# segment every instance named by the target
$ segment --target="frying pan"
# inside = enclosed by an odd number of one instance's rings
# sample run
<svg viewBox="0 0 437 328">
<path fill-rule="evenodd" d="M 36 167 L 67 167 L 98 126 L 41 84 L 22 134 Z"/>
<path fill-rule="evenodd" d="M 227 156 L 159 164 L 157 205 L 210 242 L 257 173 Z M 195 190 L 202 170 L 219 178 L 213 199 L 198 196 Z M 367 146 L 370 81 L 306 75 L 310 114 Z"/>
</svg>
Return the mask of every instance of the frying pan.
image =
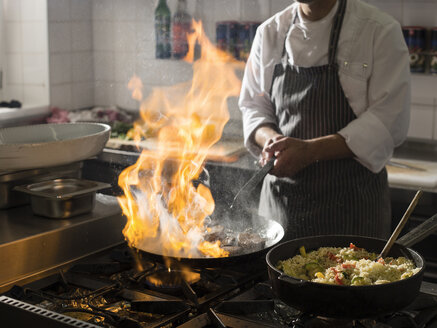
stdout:
<svg viewBox="0 0 437 328">
<path fill-rule="evenodd" d="M 351 242 L 372 252 L 379 253 L 385 245 L 385 240 L 367 237 L 350 235 L 336 235 L 318 236 L 296 239 L 277 245 L 266 254 L 269 276 L 273 290 L 278 297 L 287 304 L 304 312 L 326 317 L 350 319 L 357 319 L 375 317 L 402 309 L 411 303 L 418 296 L 425 268 L 425 261 L 421 255 L 409 247 L 421 240 L 437 229 L 437 214 L 398 240 L 393 246 L 388 255 L 392 257 L 404 256 L 412 260 L 420 271 L 409 278 L 387 284 L 363 286 L 348 286 L 332 285 L 307 281 L 289 276 L 276 268 L 278 261 L 293 257 L 299 253 L 299 247 L 303 246 L 308 250 L 314 250 L 320 247 L 346 247 Z"/>
<path fill-rule="evenodd" d="M 215 258 L 211 257 L 194 257 L 190 258 L 186 257 L 179 257 L 167 256 L 164 254 L 153 251 L 137 248 L 136 249 L 140 254 L 151 259 L 162 262 L 166 259 L 175 262 L 183 263 L 195 268 L 212 268 L 232 265 L 245 262 L 262 257 L 274 246 L 278 244 L 282 239 L 284 235 L 284 229 L 281 224 L 273 220 L 260 218 L 259 223 L 252 227 L 255 232 L 261 229 L 265 230 L 268 237 L 262 249 L 256 248 L 248 248 L 237 254 L 226 257 L 219 257 Z"/>
</svg>

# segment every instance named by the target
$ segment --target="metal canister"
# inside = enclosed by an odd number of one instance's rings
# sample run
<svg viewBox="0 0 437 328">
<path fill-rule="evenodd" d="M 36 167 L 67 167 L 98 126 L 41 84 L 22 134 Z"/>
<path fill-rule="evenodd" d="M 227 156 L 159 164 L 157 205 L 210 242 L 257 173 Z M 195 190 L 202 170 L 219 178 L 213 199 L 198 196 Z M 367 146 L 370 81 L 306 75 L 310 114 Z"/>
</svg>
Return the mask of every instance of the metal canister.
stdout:
<svg viewBox="0 0 437 328">
<path fill-rule="evenodd" d="M 437 74 L 437 27 L 431 29 L 431 39 L 430 46 L 431 50 L 430 63 L 430 72 L 434 74 Z"/>
<path fill-rule="evenodd" d="M 238 48 L 238 44 L 239 32 L 240 24 L 237 22 L 233 21 L 229 22 L 229 32 L 228 47 L 227 51 L 237 59 L 239 58 Z"/>
<path fill-rule="evenodd" d="M 222 21 L 216 23 L 216 39 L 217 47 L 222 50 L 228 52 L 237 59 L 238 57 L 238 48 L 237 43 L 238 45 L 239 27 L 239 23 L 234 21 Z"/>
<path fill-rule="evenodd" d="M 403 31 L 404 37 L 410 53 L 410 68 L 412 72 L 425 72 L 425 68 L 426 56 L 424 53 L 426 41 L 426 29 L 423 27 L 411 26 L 403 27 Z"/>
<path fill-rule="evenodd" d="M 216 25 L 216 44 L 219 49 L 225 51 L 227 51 L 228 46 L 229 30 L 229 22 L 217 22 Z"/>
<path fill-rule="evenodd" d="M 245 61 L 248 57 L 250 52 L 251 45 L 250 38 L 250 23 L 246 22 L 245 23 L 241 23 L 239 26 L 238 37 L 238 59 Z"/>
</svg>

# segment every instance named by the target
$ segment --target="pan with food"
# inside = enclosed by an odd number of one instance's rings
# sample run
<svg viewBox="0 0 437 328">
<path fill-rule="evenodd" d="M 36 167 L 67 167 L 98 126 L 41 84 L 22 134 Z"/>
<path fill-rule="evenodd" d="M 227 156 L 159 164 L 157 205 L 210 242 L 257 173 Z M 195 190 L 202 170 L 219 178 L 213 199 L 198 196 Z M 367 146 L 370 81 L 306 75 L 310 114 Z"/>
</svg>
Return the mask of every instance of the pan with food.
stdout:
<svg viewBox="0 0 437 328">
<path fill-rule="evenodd" d="M 386 242 L 385 240 L 361 236 L 343 235 L 316 236 L 297 239 L 282 243 L 271 249 L 266 255 L 266 259 L 273 290 L 282 301 L 304 312 L 326 317 L 356 319 L 378 316 L 399 310 L 410 304 L 418 296 L 425 268 L 425 261 L 420 254 L 409 247 L 423 239 L 437 229 L 437 214 L 398 240 L 393 246 L 386 258 L 378 262 L 374 261 Z M 383 270 L 385 266 L 390 267 L 389 274 Z M 308 262 L 304 257 L 310 257 Z"/>
<path fill-rule="evenodd" d="M 158 247 L 153 249 L 150 242 L 148 247 L 138 246 L 136 249 L 139 253 L 149 258 L 160 261 L 169 260 L 173 262 L 183 263 L 193 267 L 211 267 L 209 268 L 238 264 L 262 257 L 273 247 L 281 241 L 284 235 L 284 229 L 281 224 L 273 220 L 259 217 L 254 220 L 247 220 L 243 218 L 226 223 L 216 224 L 208 227 L 204 237 L 206 241 L 214 242 L 219 240 L 223 249 L 229 253 L 229 256 L 223 257 L 209 257 L 205 256 L 181 257 L 171 256 L 163 253 L 162 248 Z M 247 221 L 251 222 L 249 225 Z"/>
</svg>

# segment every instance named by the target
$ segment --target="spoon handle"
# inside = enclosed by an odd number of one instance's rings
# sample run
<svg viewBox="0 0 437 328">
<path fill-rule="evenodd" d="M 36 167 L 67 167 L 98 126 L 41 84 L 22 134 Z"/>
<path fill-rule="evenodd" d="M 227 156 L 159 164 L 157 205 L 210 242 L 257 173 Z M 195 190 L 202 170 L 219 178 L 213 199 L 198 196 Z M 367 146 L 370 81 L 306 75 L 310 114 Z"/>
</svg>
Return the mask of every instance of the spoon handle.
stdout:
<svg viewBox="0 0 437 328">
<path fill-rule="evenodd" d="M 410 204 L 408 208 L 387 242 L 384 248 L 378 257 L 378 258 L 385 257 L 389 252 L 394 243 L 411 215 L 419 200 L 423 193 L 423 191 L 419 189 Z"/>
</svg>

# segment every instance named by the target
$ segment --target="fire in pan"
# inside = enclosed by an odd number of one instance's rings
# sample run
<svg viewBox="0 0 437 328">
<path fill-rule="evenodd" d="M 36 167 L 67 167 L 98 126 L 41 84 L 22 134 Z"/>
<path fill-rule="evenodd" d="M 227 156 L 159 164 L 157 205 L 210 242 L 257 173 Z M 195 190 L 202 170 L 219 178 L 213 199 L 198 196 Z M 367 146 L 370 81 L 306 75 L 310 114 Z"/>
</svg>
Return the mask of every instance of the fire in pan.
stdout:
<svg viewBox="0 0 437 328">
<path fill-rule="evenodd" d="M 230 221 L 223 223 L 210 225 L 207 230 L 204 236 L 204 240 L 216 241 L 220 241 L 221 247 L 230 255 L 221 257 L 208 257 L 200 254 L 189 257 L 172 256 L 164 253 L 163 249 L 158 241 L 148 240 L 146 245 L 138 245 L 135 249 L 141 254 L 154 260 L 161 261 L 165 259 L 186 264 L 192 267 L 218 267 L 237 264 L 264 256 L 271 248 L 279 243 L 284 236 L 284 229 L 282 225 L 274 220 L 261 217 L 256 217 L 249 225 L 241 220 L 240 222 Z"/>
</svg>

